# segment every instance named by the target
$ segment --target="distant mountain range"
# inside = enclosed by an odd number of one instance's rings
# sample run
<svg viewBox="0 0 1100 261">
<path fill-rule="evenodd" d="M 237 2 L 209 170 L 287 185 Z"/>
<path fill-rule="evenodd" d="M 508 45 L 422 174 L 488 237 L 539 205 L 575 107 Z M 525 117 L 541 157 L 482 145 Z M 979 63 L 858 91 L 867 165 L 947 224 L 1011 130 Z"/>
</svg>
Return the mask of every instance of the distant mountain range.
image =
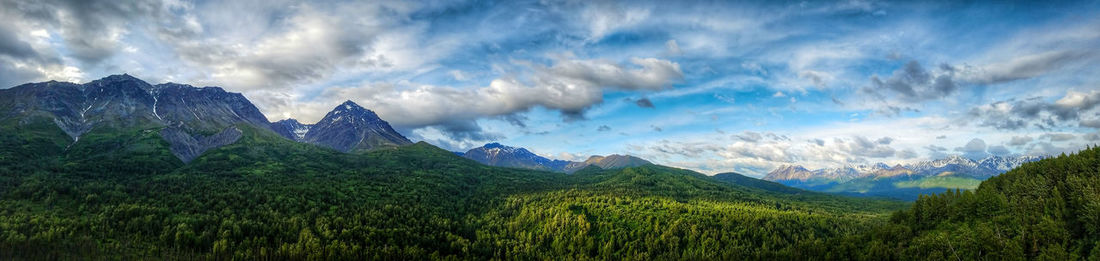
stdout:
<svg viewBox="0 0 1100 261">
<path fill-rule="evenodd" d="M 63 142 L 70 146 L 81 144 L 81 138 L 90 133 L 126 136 L 129 142 L 93 145 L 106 147 L 85 147 L 89 150 L 120 150 L 139 154 L 154 141 L 141 141 L 149 134 L 161 137 L 173 156 L 186 163 L 212 149 L 231 144 L 242 138 L 246 129 L 268 130 L 281 137 L 298 142 L 314 144 L 344 152 L 366 151 L 412 144 L 410 140 L 400 134 L 374 112 L 350 101 L 338 105 L 316 124 L 304 124 L 294 119 L 271 122 L 243 95 L 226 91 L 218 87 L 198 87 L 174 83 L 152 85 L 124 73 L 82 84 L 51 81 L 25 84 L 0 91 L 0 122 L 16 127 L 43 124 L 57 125 L 71 140 Z M 1014 157 L 993 156 L 977 161 L 958 156 L 906 165 L 880 164 L 811 170 L 798 166 L 783 166 L 765 176 L 764 180 L 804 189 L 845 194 L 886 196 L 909 199 L 920 193 L 939 192 L 947 188 L 973 188 L 978 182 L 1039 158 L 1030 156 Z M 491 143 L 458 154 L 486 165 L 570 173 L 592 166 L 604 169 L 613 169 L 650 165 L 650 161 L 627 155 L 592 156 L 583 162 L 554 160 L 539 156 L 525 149 Z"/>
<path fill-rule="evenodd" d="M 881 163 L 870 165 L 850 166 L 838 168 L 827 168 L 811 170 L 795 165 L 782 166 L 767 174 L 763 179 L 794 187 L 818 191 L 857 195 L 882 196 L 904 199 L 914 199 L 920 194 L 939 193 L 947 189 L 973 189 L 981 181 L 1000 174 L 1025 163 L 1040 160 L 1042 157 L 1030 156 L 991 156 L 977 161 L 953 154 L 943 159 L 891 166 Z"/>
<path fill-rule="evenodd" d="M 472 149 L 462 154 L 463 157 L 479 162 L 483 164 L 493 166 L 506 167 L 530 169 L 563 172 L 566 166 L 574 162 L 559 160 L 551 160 L 537 155 L 524 148 L 505 146 L 498 143 L 488 143 L 481 147 Z"/>
<path fill-rule="evenodd" d="M 549 171 L 571 173 L 578 171 L 589 166 L 594 166 L 604 169 L 615 169 L 653 164 L 646 160 L 632 156 L 615 154 L 606 156 L 593 156 L 582 162 L 578 162 L 559 160 L 552 160 L 535 154 L 524 148 L 506 146 L 498 143 L 489 143 L 481 147 L 475 148 L 463 153 L 455 153 L 461 156 L 488 165 L 493 166 L 519 168 Z"/>
<path fill-rule="evenodd" d="M 574 162 L 565 167 L 565 172 L 570 173 L 583 169 L 589 166 L 594 166 L 599 167 L 602 169 L 615 169 L 648 165 L 652 164 L 651 162 L 637 157 L 626 155 L 613 154 L 606 156 L 592 156 L 583 162 Z"/>
<path fill-rule="evenodd" d="M 189 162 L 208 150 L 233 143 L 242 136 L 241 125 L 270 130 L 288 139 L 320 145 L 342 151 L 366 150 L 411 144 L 409 140 L 397 132 L 373 112 L 349 101 L 338 106 L 317 124 L 309 125 L 290 119 L 272 123 L 244 95 L 224 91 L 218 87 L 194 87 L 189 85 L 170 83 L 152 85 L 134 77 L 125 74 L 110 76 L 84 84 L 51 81 L 40 83 L 31 83 L 0 90 L 0 120 L 26 125 L 41 120 L 53 122 L 72 138 L 74 144 L 80 141 L 81 136 L 90 131 L 128 130 L 132 129 L 159 130 L 159 134 L 168 144 L 173 155 L 184 162 Z"/>
</svg>

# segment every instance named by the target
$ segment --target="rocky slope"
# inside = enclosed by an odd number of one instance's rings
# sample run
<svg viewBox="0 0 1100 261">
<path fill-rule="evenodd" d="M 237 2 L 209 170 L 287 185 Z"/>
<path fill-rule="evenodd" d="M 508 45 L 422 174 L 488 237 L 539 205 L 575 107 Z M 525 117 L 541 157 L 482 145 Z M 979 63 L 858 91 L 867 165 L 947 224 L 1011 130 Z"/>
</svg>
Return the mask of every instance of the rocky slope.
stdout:
<svg viewBox="0 0 1100 261">
<path fill-rule="evenodd" d="M 303 137 L 301 141 L 333 148 L 340 151 L 348 152 L 358 150 L 368 150 L 412 144 L 412 142 L 397 132 L 385 121 L 380 118 L 372 111 L 362 107 L 351 101 L 346 101 L 335 108 L 316 124 L 312 125 Z"/>
<path fill-rule="evenodd" d="M 0 117 L 26 122 L 36 117 L 47 117 L 72 138 L 74 143 L 79 142 L 82 135 L 96 128 L 122 130 L 159 128 L 163 139 L 168 143 L 171 150 L 181 161 L 188 162 L 207 150 L 234 142 L 239 136 L 241 130 L 236 129 L 235 124 L 248 124 L 267 129 L 269 124 L 265 116 L 241 94 L 228 92 L 216 87 L 197 88 L 187 85 L 168 83 L 154 86 L 134 77 L 124 74 L 110 76 L 84 84 L 65 83 L 56 81 L 26 84 L 0 91 Z"/>
<path fill-rule="evenodd" d="M 80 142 L 82 135 L 96 129 L 111 130 L 106 132 L 159 131 L 160 136 L 167 144 L 173 155 L 183 162 L 189 162 L 208 150 L 234 143 L 242 136 L 241 124 L 264 130 L 270 130 L 291 140 L 311 143 L 346 151 L 412 144 L 409 140 L 394 130 L 374 113 L 350 101 L 340 105 L 316 125 L 307 125 L 292 119 L 271 123 L 261 111 L 240 93 L 228 92 L 218 87 L 196 87 L 183 84 L 169 83 L 152 85 L 127 74 L 110 76 L 84 84 L 67 83 L 55 81 L 25 84 L 8 89 L 0 89 L 0 121 L 26 125 L 41 119 L 53 122 L 72 139 L 73 144 Z"/>
<path fill-rule="evenodd" d="M 277 133 L 286 138 L 300 142 L 304 139 L 305 135 L 310 129 L 313 125 L 309 124 L 305 124 L 301 123 L 295 119 L 285 119 L 272 123 L 272 129 Z"/>
</svg>

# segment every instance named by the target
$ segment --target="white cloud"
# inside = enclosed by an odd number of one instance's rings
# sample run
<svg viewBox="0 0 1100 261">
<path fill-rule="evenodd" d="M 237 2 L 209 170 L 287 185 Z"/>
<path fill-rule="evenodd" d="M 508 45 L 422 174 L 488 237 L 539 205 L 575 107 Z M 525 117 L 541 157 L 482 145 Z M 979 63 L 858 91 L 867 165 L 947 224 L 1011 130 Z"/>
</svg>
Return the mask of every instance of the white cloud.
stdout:
<svg viewBox="0 0 1100 261">
<path fill-rule="evenodd" d="M 1037 77 L 1065 66 L 1076 62 L 1085 61 L 1097 56 L 1096 51 L 1070 49 L 1066 50 L 1054 50 L 1016 56 L 1004 61 L 997 62 L 978 67 L 966 67 L 960 68 L 960 80 L 970 83 L 981 84 L 995 84 Z"/>
<path fill-rule="evenodd" d="M 463 71 L 459 70 L 451 70 L 449 72 L 453 78 L 457 81 L 464 81 L 469 80 L 469 78 Z"/>
<path fill-rule="evenodd" d="M 665 52 L 667 56 L 676 56 L 684 54 L 675 40 L 667 40 L 665 44 L 666 49 Z"/>
<path fill-rule="evenodd" d="M 297 97 L 288 96 L 283 106 L 263 108 L 275 115 L 292 115 L 305 122 L 313 122 L 333 106 L 348 98 L 376 112 L 392 124 L 401 128 L 417 128 L 435 125 L 450 126 L 469 123 L 477 119 L 505 116 L 527 111 L 535 107 L 540 107 L 560 111 L 566 117 L 579 117 L 587 109 L 602 102 L 604 91 L 609 89 L 630 90 L 657 90 L 668 87 L 682 77 L 682 73 L 676 63 L 652 58 L 636 58 L 630 60 L 630 65 L 617 64 L 601 60 L 557 60 L 551 67 L 529 63 L 525 68 L 532 70 L 525 81 L 515 77 L 503 77 L 491 81 L 488 86 L 476 88 L 458 88 L 431 85 L 375 83 L 355 87 L 331 88 L 324 90 L 317 99 L 305 103 L 292 101 Z M 475 127 L 464 131 L 479 131 Z"/>
<path fill-rule="evenodd" d="M 1031 127 L 1042 129 L 1083 126 L 1088 127 L 1091 123 L 1088 118 L 1083 120 L 1082 116 L 1094 111 L 1100 106 L 1100 91 L 1080 92 L 1068 90 L 1064 96 L 1052 102 L 1042 97 L 1033 97 L 1020 100 L 1012 99 L 985 104 L 970 109 L 964 119 L 960 119 L 960 124 L 967 124 L 971 122 L 977 122 L 979 126 L 990 127 L 1005 130 L 1016 130 Z"/>
<path fill-rule="evenodd" d="M 606 35 L 614 32 L 618 29 L 635 25 L 647 19 L 650 15 L 651 11 L 647 8 L 640 7 L 632 5 L 624 5 L 618 2 L 610 1 L 603 1 L 589 3 L 582 8 L 578 21 L 582 22 L 587 27 L 589 34 L 589 41 L 597 41 Z"/>
<path fill-rule="evenodd" d="M 963 146 L 955 148 L 955 151 L 964 153 L 968 157 L 974 159 L 979 159 L 983 158 L 988 155 L 986 154 L 987 146 L 985 141 L 979 138 L 974 138 Z"/>
<path fill-rule="evenodd" d="M 1021 154 L 1042 155 L 1051 151 L 1069 151 L 1079 148 L 1072 144 L 1046 146 L 1032 144 L 1027 132 L 988 132 L 977 126 L 954 126 L 953 118 L 929 117 L 894 119 L 881 119 L 863 122 L 840 122 L 829 124 L 803 127 L 781 131 L 748 131 L 732 135 L 698 132 L 652 142 L 640 142 L 632 145 L 633 151 L 639 151 L 640 155 L 657 163 L 697 170 L 706 173 L 716 173 L 733 171 L 760 176 L 784 164 L 797 164 L 813 169 L 877 163 L 882 162 L 891 165 L 942 158 L 950 154 L 963 154 L 970 157 L 979 158 L 992 154 L 1003 155 Z M 888 136 L 873 136 L 869 134 L 889 129 Z"/>
<path fill-rule="evenodd" d="M 1048 133 L 1040 136 L 1039 139 L 1045 139 L 1052 142 L 1059 142 L 1072 140 L 1077 138 L 1077 136 L 1073 134 L 1067 133 Z"/>
</svg>

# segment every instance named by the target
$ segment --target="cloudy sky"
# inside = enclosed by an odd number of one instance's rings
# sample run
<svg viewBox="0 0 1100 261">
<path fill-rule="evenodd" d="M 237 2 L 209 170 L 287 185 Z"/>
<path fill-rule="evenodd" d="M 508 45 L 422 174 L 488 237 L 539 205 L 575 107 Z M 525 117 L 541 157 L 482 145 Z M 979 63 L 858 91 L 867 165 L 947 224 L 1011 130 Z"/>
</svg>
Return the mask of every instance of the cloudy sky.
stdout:
<svg viewBox="0 0 1100 261">
<path fill-rule="evenodd" d="M 273 121 L 292 117 L 311 124 L 336 105 L 349 99 L 373 110 L 407 136 L 458 152 L 492 141 L 528 148 L 547 157 L 577 161 L 594 154 L 633 154 L 658 163 L 711 173 L 735 171 L 757 176 L 790 162 L 812 168 L 875 163 L 903 163 L 955 154 L 975 158 L 991 155 L 1040 155 L 1071 152 L 1100 142 L 1100 2 L 1061 2 L 1056 4 L 844 2 L 728 3 L 723 2 L 505 1 L 346 2 L 246 1 L 98 1 L 0 0 L 0 86 L 48 80 L 84 82 L 124 72 L 153 83 L 172 82 L 221 87 L 247 96 Z"/>
</svg>

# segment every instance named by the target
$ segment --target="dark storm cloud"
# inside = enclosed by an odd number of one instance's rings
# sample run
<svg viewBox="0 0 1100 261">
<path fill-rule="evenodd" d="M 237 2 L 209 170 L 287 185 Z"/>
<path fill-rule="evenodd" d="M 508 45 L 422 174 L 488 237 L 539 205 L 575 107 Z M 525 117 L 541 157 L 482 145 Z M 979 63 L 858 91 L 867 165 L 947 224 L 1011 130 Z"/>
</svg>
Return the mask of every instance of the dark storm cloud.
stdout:
<svg viewBox="0 0 1100 261">
<path fill-rule="evenodd" d="M 653 105 L 652 101 L 647 98 L 643 98 L 636 100 L 635 103 L 638 106 L 644 108 L 654 108 L 654 103 Z"/>
</svg>

